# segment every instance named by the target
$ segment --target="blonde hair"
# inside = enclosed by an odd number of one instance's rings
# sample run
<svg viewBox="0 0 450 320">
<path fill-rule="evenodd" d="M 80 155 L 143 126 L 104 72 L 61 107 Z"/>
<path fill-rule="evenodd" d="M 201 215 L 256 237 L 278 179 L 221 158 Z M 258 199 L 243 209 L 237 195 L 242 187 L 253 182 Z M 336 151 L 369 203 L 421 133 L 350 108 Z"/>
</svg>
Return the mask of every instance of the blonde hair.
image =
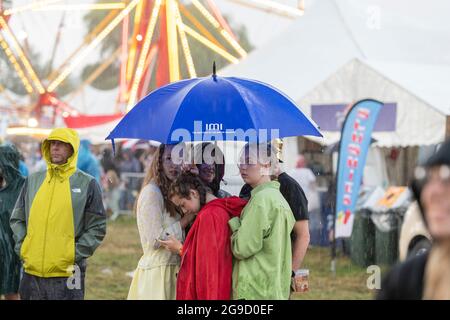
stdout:
<svg viewBox="0 0 450 320">
<path fill-rule="evenodd" d="M 255 161 L 261 165 L 270 165 L 269 172 L 262 174 L 265 175 L 269 175 L 272 181 L 279 169 L 279 161 L 277 157 L 277 151 L 275 147 L 270 143 L 249 143 L 242 149 L 240 158 L 251 155 L 256 157 L 256 159 L 250 159 Z"/>
</svg>

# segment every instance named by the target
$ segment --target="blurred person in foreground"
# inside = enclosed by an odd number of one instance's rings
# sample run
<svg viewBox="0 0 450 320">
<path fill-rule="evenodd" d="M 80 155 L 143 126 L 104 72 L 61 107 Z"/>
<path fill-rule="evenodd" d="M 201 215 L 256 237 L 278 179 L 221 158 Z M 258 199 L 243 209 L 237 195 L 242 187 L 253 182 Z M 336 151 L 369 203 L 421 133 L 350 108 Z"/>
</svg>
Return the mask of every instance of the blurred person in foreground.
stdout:
<svg viewBox="0 0 450 320">
<path fill-rule="evenodd" d="M 20 269 L 21 265 L 18 257 L 14 251 L 14 245 L 13 234 L 9 224 L 10 217 L 17 199 L 25 180 L 22 176 L 19 170 L 19 153 L 15 147 L 11 145 L 2 145 L 0 148 L 0 258 L 0 296 L 3 294 L 6 300 L 15 300 L 19 299 L 18 290 L 20 279 Z"/>
<path fill-rule="evenodd" d="M 424 167 L 416 168 L 415 179 L 411 187 L 418 202 L 426 225 L 433 239 L 431 250 L 425 253 L 411 258 L 395 267 L 382 282 L 382 286 L 377 298 L 381 300 L 394 299 L 423 300 L 450 300 L 450 140 L 447 140 L 434 155 L 429 158 Z"/>
</svg>

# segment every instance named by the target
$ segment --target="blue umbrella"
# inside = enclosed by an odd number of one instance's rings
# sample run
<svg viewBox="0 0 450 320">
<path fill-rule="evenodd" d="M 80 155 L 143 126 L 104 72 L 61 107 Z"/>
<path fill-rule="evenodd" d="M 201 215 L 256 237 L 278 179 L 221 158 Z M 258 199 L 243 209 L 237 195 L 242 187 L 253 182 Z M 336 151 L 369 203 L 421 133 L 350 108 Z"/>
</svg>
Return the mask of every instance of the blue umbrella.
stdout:
<svg viewBox="0 0 450 320">
<path fill-rule="evenodd" d="M 232 77 L 220 77 L 213 74 L 213 76 L 184 80 L 172 83 L 155 90 L 143 99 L 129 112 L 125 116 L 111 132 L 106 139 L 111 139 L 113 144 L 116 138 L 156 140 L 162 143 L 171 144 L 183 141 L 207 141 L 216 140 L 257 141 L 262 142 L 284 137 L 308 135 L 322 137 L 317 127 L 307 118 L 290 98 L 272 86 L 258 81 Z"/>
</svg>

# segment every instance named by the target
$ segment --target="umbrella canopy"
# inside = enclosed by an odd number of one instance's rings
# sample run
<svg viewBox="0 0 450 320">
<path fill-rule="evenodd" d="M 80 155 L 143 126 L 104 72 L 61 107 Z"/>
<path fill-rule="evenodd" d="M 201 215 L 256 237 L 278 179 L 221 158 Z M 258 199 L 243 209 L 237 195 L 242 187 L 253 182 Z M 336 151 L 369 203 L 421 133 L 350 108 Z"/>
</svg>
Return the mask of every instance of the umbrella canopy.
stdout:
<svg viewBox="0 0 450 320">
<path fill-rule="evenodd" d="M 306 116 L 302 112 L 290 98 L 272 86 L 258 81 L 231 77 L 219 77 L 215 75 L 208 77 L 191 79 L 179 81 L 160 88 L 152 92 L 138 103 L 119 123 L 113 130 L 106 139 L 111 139 L 113 143 L 115 138 L 122 138 L 154 140 L 168 144 L 177 143 L 183 141 L 206 141 L 217 140 L 254 141 L 262 142 L 284 137 L 305 135 L 322 136 L 315 124 Z"/>
</svg>

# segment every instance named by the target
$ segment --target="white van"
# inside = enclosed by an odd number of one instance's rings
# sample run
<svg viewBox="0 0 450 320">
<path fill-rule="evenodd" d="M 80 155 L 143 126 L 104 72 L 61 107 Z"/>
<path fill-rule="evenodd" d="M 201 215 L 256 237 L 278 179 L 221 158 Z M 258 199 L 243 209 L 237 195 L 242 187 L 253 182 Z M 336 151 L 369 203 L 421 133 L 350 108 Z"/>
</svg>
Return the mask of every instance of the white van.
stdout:
<svg viewBox="0 0 450 320">
<path fill-rule="evenodd" d="M 399 241 L 399 259 L 402 261 L 409 257 L 421 254 L 427 251 L 431 246 L 432 239 L 425 225 L 418 205 L 415 200 L 408 208 L 404 216 Z"/>
</svg>

